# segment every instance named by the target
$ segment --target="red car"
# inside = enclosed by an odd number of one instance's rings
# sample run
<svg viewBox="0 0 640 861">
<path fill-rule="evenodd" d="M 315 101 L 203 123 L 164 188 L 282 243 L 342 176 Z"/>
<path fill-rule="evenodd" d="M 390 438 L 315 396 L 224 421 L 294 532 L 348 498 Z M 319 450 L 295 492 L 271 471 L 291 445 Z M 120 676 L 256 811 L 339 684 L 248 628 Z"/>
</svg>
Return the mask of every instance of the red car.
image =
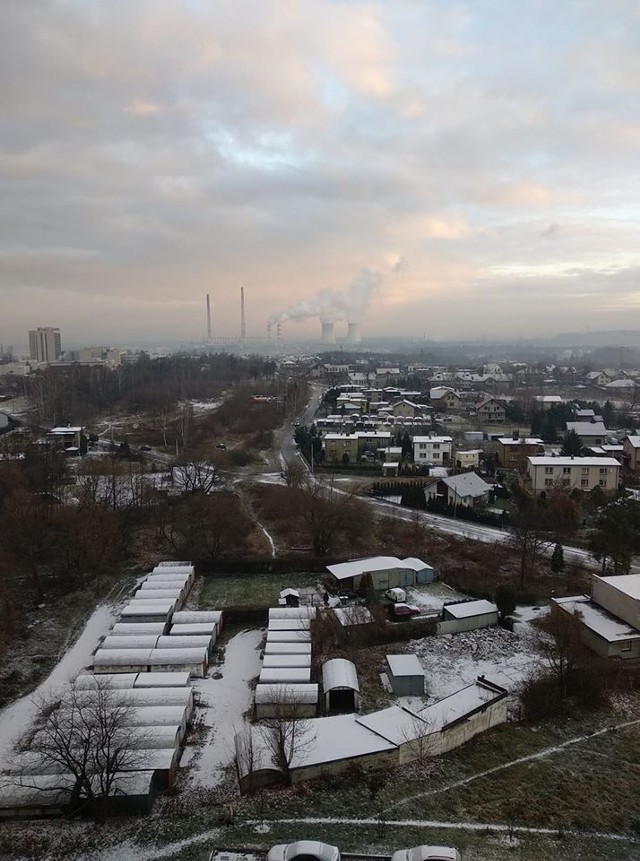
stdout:
<svg viewBox="0 0 640 861">
<path fill-rule="evenodd" d="M 420 614 L 420 610 L 417 606 L 411 605 L 401 602 L 392 605 L 390 609 L 390 614 L 392 619 L 402 620 L 407 619 Z"/>
</svg>

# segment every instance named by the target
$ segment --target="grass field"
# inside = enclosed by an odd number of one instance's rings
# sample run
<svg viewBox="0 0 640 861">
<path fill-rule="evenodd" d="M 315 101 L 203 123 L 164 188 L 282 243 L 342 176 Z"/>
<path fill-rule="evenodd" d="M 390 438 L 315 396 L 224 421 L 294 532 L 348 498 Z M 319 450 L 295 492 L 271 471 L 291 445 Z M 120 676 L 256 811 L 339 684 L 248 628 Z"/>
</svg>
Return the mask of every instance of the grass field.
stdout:
<svg viewBox="0 0 640 861">
<path fill-rule="evenodd" d="M 277 606 L 279 592 L 285 588 L 302 588 L 315 586 L 319 578 L 317 574 L 288 574 L 276 577 L 269 575 L 255 575 L 245 576 L 240 574 L 226 577 L 204 577 L 199 597 L 199 609 L 224 609 L 230 607 L 260 607 Z"/>
</svg>

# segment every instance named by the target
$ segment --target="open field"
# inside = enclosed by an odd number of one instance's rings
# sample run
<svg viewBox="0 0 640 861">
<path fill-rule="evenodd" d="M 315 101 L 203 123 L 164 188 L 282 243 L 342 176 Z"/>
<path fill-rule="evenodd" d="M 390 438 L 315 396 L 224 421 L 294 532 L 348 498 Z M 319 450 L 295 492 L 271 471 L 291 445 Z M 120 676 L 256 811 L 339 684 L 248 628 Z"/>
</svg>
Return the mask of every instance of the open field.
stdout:
<svg viewBox="0 0 640 861">
<path fill-rule="evenodd" d="M 248 576 L 238 575 L 226 577 L 204 577 L 199 597 L 199 609 L 223 609 L 231 607 L 260 607 L 277 606 L 278 597 L 281 590 L 288 587 L 297 589 L 314 587 L 319 579 L 318 574 L 293 573 L 279 576 L 263 575 Z"/>
</svg>

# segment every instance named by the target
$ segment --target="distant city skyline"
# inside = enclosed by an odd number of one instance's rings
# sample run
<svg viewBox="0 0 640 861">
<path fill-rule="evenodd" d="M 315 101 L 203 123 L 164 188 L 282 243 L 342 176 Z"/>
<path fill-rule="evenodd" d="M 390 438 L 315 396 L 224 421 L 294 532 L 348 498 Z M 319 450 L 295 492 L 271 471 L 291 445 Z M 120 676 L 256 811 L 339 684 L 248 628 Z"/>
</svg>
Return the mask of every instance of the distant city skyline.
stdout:
<svg viewBox="0 0 640 861">
<path fill-rule="evenodd" d="M 640 5 L 618 0 L 564 4 L 548 0 L 400 3 L 237 0 L 233 3 L 72 0 L 31 4 L 11 0 L 3 5 L 0 146 L 0 341 L 18 346 L 39 321 L 54 320 L 70 345 L 206 340 L 205 296 L 210 293 L 212 338 L 241 335 L 240 290 L 245 288 L 246 336 L 266 336 L 268 322 L 281 322 L 285 339 L 319 338 L 321 321 L 335 322 L 336 331 L 359 325 L 363 338 L 387 335 L 445 338 L 542 336 L 556 332 L 640 328 L 640 217 L 638 212 L 640 125 Z"/>
</svg>

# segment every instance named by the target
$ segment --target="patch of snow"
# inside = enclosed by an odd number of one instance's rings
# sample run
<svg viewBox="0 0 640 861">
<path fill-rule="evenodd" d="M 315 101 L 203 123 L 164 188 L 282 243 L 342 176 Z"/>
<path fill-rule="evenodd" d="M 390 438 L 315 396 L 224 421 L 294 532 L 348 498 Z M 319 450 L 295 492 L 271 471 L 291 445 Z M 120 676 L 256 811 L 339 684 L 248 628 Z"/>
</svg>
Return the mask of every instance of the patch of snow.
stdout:
<svg viewBox="0 0 640 861">
<path fill-rule="evenodd" d="M 445 602 L 447 602 L 458 599 L 463 600 L 468 597 L 458 592 L 451 587 L 441 582 L 434 582 L 423 586 L 406 587 L 407 597 L 408 602 L 421 608 L 421 610 L 440 612 Z"/>
<path fill-rule="evenodd" d="M 0 712 L 0 766 L 6 762 L 16 742 L 33 723 L 37 710 L 37 701 L 52 695 L 61 694 L 78 673 L 91 663 L 91 656 L 102 637 L 108 633 L 118 616 L 118 609 L 108 605 L 100 605 L 89 618 L 81 634 L 74 644 L 64 655 L 48 677 L 33 693 L 21 698 Z"/>
<path fill-rule="evenodd" d="M 261 665 L 260 648 L 264 635 L 264 630 L 249 630 L 237 634 L 226 644 L 224 664 L 220 667 L 212 667 L 217 676 L 193 680 L 193 688 L 199 702 L 197 714 L 203 716 L 204 725 L 209 729 L 203 747 L 186 747 L 181 764 L 190 764 L 189 781 L 193 787 L 213 788 L 222 782 L 224 769 L 232 762 L 235 754 L 234 738 L 245 722 L 244 713 L 251 707 L 252 695 L 248 682 L 260 674 Z"/>
</svg>

